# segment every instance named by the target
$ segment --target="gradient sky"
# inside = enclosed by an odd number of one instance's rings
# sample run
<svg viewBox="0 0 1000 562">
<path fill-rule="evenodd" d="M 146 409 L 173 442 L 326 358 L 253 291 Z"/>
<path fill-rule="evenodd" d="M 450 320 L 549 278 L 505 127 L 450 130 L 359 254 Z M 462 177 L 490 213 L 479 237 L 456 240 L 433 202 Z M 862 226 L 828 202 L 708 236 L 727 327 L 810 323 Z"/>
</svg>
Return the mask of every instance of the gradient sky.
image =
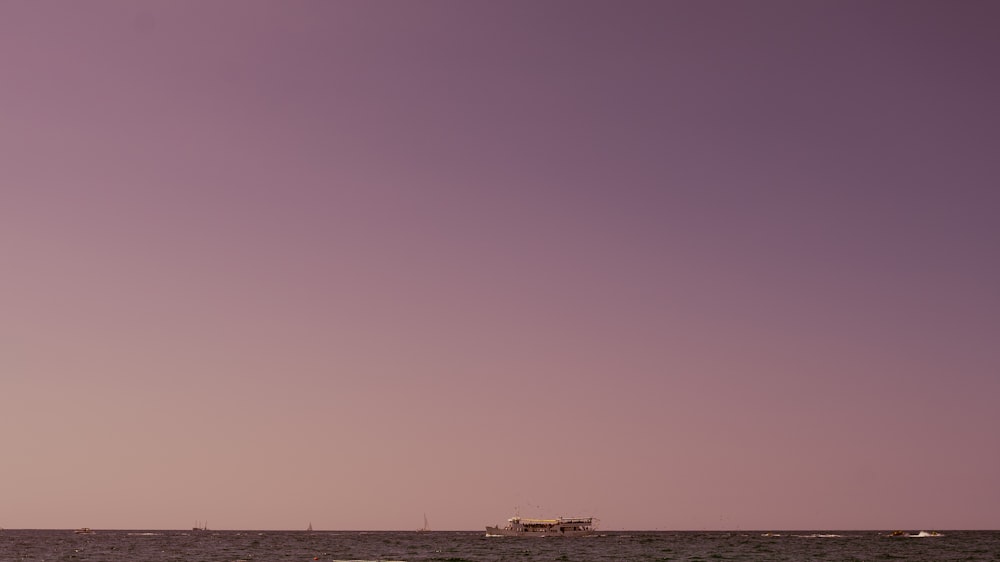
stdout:
<svg viewBox="0 0 1000 562">
<path fill-rule="evenodd" d="M 200 520 L 222 529 L 417 529 L 426 513 L 433 529 L 479 529 L 512 516 L 596 515 L 605 529 L 1000 528 L 1000 109 L 1000 4 L 988 1 L 637 1 L 199 2 L 5 0 L 0 12 L 0 528 L 185 528 Z"/>
</svg>

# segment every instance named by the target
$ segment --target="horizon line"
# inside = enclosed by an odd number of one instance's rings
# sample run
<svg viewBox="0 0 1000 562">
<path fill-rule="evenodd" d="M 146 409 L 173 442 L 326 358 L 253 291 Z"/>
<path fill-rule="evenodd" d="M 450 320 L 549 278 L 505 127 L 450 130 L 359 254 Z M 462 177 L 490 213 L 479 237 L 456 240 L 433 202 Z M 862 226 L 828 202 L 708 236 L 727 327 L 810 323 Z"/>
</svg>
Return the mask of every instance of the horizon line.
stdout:
<svg viewBox="0 0 1000 562">
<path fill-rule="evenodd" d="M 321 529 L 313 529 L 287 528 L 281 529 L 247 528 L 243 529 L 231 528 L 205 529 L 134 527 L 0 527 L 0 531 L 74 531 L 80 529 L 88 529 L 95 532 L 100 531 L 162 531 L 199 533 L 228 532 L 252 532 L 261 533 L 265 532 L 290 533 L 482 533 L 477 529 Z M 850 533 L 867 533 L 913 529 L 955 532 L 1000 532 L 1000 528 L 954 528 L 926 526 L 922 527 L 890 527 L 845 529 L 835 528 L 782 528 L 768 527 L 757 529 L 664 529 L 660 528 L 646 529 L 597 529 L 598 533 L 604 532 L 609 533 L 732 533 L 785 532 L 834 531 Z"/>
</svg>

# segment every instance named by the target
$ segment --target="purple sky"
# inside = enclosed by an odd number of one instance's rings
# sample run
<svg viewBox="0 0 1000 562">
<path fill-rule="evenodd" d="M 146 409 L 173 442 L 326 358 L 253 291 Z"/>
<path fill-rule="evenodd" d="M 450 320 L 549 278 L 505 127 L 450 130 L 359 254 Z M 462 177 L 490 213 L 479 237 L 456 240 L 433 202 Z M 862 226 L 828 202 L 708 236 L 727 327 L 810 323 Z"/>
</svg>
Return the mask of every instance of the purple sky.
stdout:
<svg viewBox="0 0 1000 562">
<path fill-rule="evenodd" d="M 214 528 L 416 529 L 427 515 L 433 529 L 479 529 L 512 516 L 596 515 L 605 529 L 1000 528 L 1000 251 L 1000 3 L 986 1 L 634 2 L 533 1 L 303 2 L 90 2 L 6 0 L 0 11 L 0 528 L 182 528 L 204 519 Z"/>
</svg>

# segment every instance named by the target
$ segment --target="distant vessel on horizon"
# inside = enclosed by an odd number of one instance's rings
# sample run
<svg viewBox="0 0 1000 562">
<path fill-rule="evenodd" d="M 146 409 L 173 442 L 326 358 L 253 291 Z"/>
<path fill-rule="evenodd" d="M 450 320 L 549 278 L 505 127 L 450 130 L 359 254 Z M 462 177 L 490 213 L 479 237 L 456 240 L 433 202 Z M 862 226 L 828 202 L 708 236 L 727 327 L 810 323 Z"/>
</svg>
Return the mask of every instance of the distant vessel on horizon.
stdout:
<svg viewBox="0 0 1000 562">
<path fill-rule="evenodd" d="M 945 536 L 941 533 L 936 531 L 920 531 L 915 534 L 911 534 L 905 531 L 900 530 L 896 530 L 884 536 L 893 537 L 922 538 L 923 537 L 938 537 Z"/>
<path fill-rule="evenodd" d="M 208 530 L 207 525 L 207 521 L 199 524 L 200 523 L 196 521 L 195 526 L 191 529 L 194 531 L 206 531 Z"/>
<path fill-rule="evenodd" d="M 596 534 L 592 517 L 574 517 L 550 519 L 532 519 L 516 516 L 509 519 L 505 527 L 491 526 L 486 526 L 486 536 L 531 536 L 538 537 L 561 536 L 586 536 Z"/>
<path fill-rule="evenodd" d="M 422 528 L 417 530 L 417 532 L 429 532 L 430 530 L 429 526 L 428 525 L 428 520 L 425 512 L 423 516 L 424 522 L 424 524 Z"/>
<path fill-rule="evenodd" d="M 309 532 L 313 531 L 313 527 L 311 523 L 311 521 L 308 525 L 307 530 Z"/>
</svg>

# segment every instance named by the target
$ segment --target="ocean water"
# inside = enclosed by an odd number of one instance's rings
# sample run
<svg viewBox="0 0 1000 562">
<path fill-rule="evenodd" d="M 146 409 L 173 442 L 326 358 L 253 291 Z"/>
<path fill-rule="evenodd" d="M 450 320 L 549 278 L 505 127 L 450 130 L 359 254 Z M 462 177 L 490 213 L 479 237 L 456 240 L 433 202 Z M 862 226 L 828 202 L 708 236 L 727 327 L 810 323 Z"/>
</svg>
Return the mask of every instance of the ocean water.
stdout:
<svg viewBox="0 0 1000 562">
<path fill-rule="evenodd" d="M 916 531 L 904 537 L 890 537 L 875 531 L 812 532 L 794 531 L 765 534 L 761 532 L 609 532 L 598 536 L 573 538 L 487 537 L 481 532 L 216 531 L 164 531 L 96 530 L 91 534 L 75 534 L 70 530 L 0 530 L 0 562 L 31 561 L 148 561 L 234 562 L 239 561 L 315 561 L 499 562 L 684 561 L 746 560 L 773 561 L 1000 561 L 1000 531 L 944 531 L 941 536 L 924 536 Z"/>
</svg>

